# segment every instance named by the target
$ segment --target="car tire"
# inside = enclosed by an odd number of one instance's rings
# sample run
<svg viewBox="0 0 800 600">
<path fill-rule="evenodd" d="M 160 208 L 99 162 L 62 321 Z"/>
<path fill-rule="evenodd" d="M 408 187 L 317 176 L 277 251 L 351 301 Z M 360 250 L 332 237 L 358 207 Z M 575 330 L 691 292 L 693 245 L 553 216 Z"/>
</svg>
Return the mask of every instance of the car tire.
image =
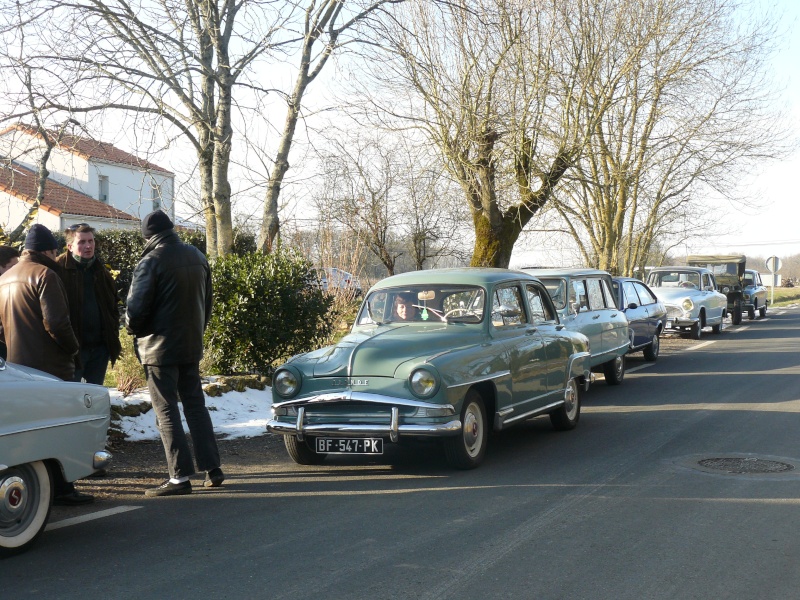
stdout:
<svg viewBox="0 0 800 600">
<path fill-rule="evenodd" d="M 691 339 L 696 340 L 700 340 L 702 336 L 702 328 L 699 321 L 693 324 L 690 330 L 690 334 L 689 335 Z"/>
<path fill-rule="evenodd" d="M 731 314 L 732 324 L 737 325 L 741 324 L 742 320 L 742 309 L 741 304 L 737 302 L 734 306 L 733 310 Z"/>
<path fill-rule="evenodd" d="M 562 431 L 572 430 L 577 426 L 580 416 L 580 387 L 575 378 L 571 378 L 568 383 L 564 395 L 564 404 L 554 411 L 549 414 L 552 426 L 557 430 Z"/>
<path fill-rule="evenodd" d="M 284 445 L 291 459 L 296 463 L 302 465 L 320 465 L 324 460 L 326 455 L 317 453 L 309 445 L 309 439 L 298 440 L 297 436 L 287 434 L 284 438 Z"/>
<path fill-rule="evenodd" d="M 658 357 L 660 349 L 660 339 L 658 331 L 653 337 L 650 343 L 643 350 L 643 354 L 645 361 L 650 362 L 655 362 Z"/>
<path fill-rule="evenodd" d="M 715 325 L 712 326 L 712 333 L 716 334 L 720 334 L 723 330 L 724 328 L 724 324 L 725 314 L 723 310 L 719 324 Z"/>
<path fill-rule="evenodd" d="M 754 307 L 750 307 L 752 308 L 748 308 L 748 316 L 749 320 L 755 320 L 756 318 L 756 311 Z"/>
<path fill-rule="evenodd" d="M 762 319 L 766 317 L 767 313 L 767 305 L 762 305 L 759 309 L 759 315 Z"/>
<path fill-rule="evenodd" d="M 41 534 L 49 518 L 53 493 L 52 479 L 46 465 L 41 461 L 11 467 L 0 473 L 0 557 L 6 557 L 26 550 Z"/>
<path fill-rule="evenodd" d="M 444 438 L 444 449 L 447 462 L 453 468 L 465 470 L 475 468 L 481 463 L 485 456 L 488 439 L 487 417 L 483 399 L 477 391 L 469 390 L 465 396 L 461 413 L 461 430 L 457 435 Z"/>
<path fill-rule="evenodd" d="M 603 364 L 603 371 L 607 385 L 618 385 L 623 381 L 625 373 L 625 355 L 619 356 Z"/>
</svg>

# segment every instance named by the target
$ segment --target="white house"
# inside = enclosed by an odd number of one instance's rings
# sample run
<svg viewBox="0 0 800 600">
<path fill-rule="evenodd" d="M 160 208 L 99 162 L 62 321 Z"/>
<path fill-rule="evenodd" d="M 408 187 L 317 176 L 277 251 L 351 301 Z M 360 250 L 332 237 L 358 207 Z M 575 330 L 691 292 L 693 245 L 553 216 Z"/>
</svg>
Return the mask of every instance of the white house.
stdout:
<svg viewBox="0 0 800 600">
<path fill-rule="evenodd" d="M 86 223 L 98 229 L 117 228 L 138 228 L 140 219 L 159 207 L 174 219 L 174 174 L 167 170 L 106 143 L 75 136 L 63 136 L 50 155 L 47 166 L 50 173 L 45 193 L 36 221 L 56 232 L 76 223 Z M 16 125 L 0 131 L 0 224 L 7 232 L 18 225 L 27 213 L 36 196 L 38 162 L 45 147 L 41 134 L 34 129 L 23 125 Z"/>
</svg>

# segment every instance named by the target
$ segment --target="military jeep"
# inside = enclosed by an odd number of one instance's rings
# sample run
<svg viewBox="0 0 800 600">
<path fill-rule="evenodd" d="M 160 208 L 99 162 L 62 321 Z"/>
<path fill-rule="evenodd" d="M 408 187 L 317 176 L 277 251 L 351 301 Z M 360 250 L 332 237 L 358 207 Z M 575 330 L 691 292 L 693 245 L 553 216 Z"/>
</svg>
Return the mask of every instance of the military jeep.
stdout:
<svg viewBox="0 0 800 600">
<path fill-rule="evenodd" d="M 712 271 L 716 279 L 718 291 L 726 295 L 727 299 L 727 310 L 734 325 L 741 324 L 743 312 L 747 310 L 750 320 L 754 319 L 756 310 L 762 311 L 762 307 L 757 307 L 750 295 L 745 293 L 746 284 L 744 280 L 745 276 L 746 259 L 745 255 L 696 255 L 687 257 L 687 265 L 706 267 Z"/>
</svg>

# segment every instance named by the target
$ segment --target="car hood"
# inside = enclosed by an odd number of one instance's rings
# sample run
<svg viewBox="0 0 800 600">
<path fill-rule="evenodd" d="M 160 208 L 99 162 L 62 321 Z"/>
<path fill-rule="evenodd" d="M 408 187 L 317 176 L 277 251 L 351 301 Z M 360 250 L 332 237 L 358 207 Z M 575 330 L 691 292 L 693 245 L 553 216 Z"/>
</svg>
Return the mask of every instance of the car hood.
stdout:
<svg viewBox="0 0 800 600">
<path fill-rule="evenodd" d="M 2 378 L 2 382 L 19 381 L 63 381 L 57 377 L 36 369 L 16 364 L 9 363 L 0 359 L 0 372 L 3 372 Z"/>
<path fill-rule="evenodd" d="M 438 325 L 432 326 L 404 325 L 378 326 L 349 334 L 334 346 L 328 347 L 296 357 L 288 363 L 315 377 L 370 377 L 392 377 L 400 365 L 410 360 L 423 361 L 427 358 L 481 343 L 484 337 L 482 332 L 467 325 Z"/>
</svg>

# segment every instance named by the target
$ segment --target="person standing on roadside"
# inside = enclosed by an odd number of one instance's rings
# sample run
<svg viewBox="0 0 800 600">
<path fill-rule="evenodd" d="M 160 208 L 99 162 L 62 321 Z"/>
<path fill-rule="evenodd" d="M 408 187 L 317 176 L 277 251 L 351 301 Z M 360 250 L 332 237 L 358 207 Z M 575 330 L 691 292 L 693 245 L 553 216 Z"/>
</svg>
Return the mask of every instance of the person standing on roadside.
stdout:
<svg viewBox="0 0 800 600">
<path fill-rule="evenodd" d="M 40 370 L 67 381 L 71 380 L 74 374 L 74 359 L 79 346 L 70 321 L 67 294 L 58 272 L 60 268 L 55 262 L 57 243 L 51 231 L 41 224 L 34 224 L 26 236 L 24 250 L 17 265 L 0 276 L 0 339 L 6 343 L 10 362 Z M 61 505 L 77 505 L 92 502 L 94 497 L 77 491 L 72 483 L 65 481 L 59 469 L 54 469 L 54 503 Z"/>
<path fill-rule="evenodd" d="M 19 256 L 19 251 L 12 247 L 3 245 L 0 245 L 0 276 L 4 273 L 16 264 L 17 264 Z M 7 348 L 4 342 L 0 340 L 0 358 L 5 360 L 7 357 Z"/>
<path fill-rule="evenodd" d="M 79 360 L 73 377 L 74 381 L 84 380 L 91 384 L 103 385 L 109 361 L 114 364 L 121 352 L 119 337 L 119 301 L 114 278 L 96 254 L 95 229 L 83 223 L 68 228 L 65 232 L 67 250 L 55 259 L 61 268 L 61 275 L 65 285 L 70 307 L 70 319 L 80 344 Z"/>
<path fill-rule="evenodd" d="M 160 486 L 146 490 L 145 494 L 152 497 L 191 494 L 192 487 L 189 477 L 195 473 L 192 454 L 181 421 L 179 405 L 180 400 L 191 435 L 198 470 L 207 472 L 204 487 L 219 487 L 224 480 L 214 431 L 201 385 L 199 365 L 203 352 L 203 335 L 211 315 L 212 305 L 211 272 L 205 256 L 193 246 L 181 242 L 167 214 L 158 209 L 142 219 L 142 234 L 146 241 L 142 256 L 134 272 L 127 299 L 125 322 L 127 331 L 135 336 L 136 355 L 144 368 L 170 475 Z"/>
</svg>

